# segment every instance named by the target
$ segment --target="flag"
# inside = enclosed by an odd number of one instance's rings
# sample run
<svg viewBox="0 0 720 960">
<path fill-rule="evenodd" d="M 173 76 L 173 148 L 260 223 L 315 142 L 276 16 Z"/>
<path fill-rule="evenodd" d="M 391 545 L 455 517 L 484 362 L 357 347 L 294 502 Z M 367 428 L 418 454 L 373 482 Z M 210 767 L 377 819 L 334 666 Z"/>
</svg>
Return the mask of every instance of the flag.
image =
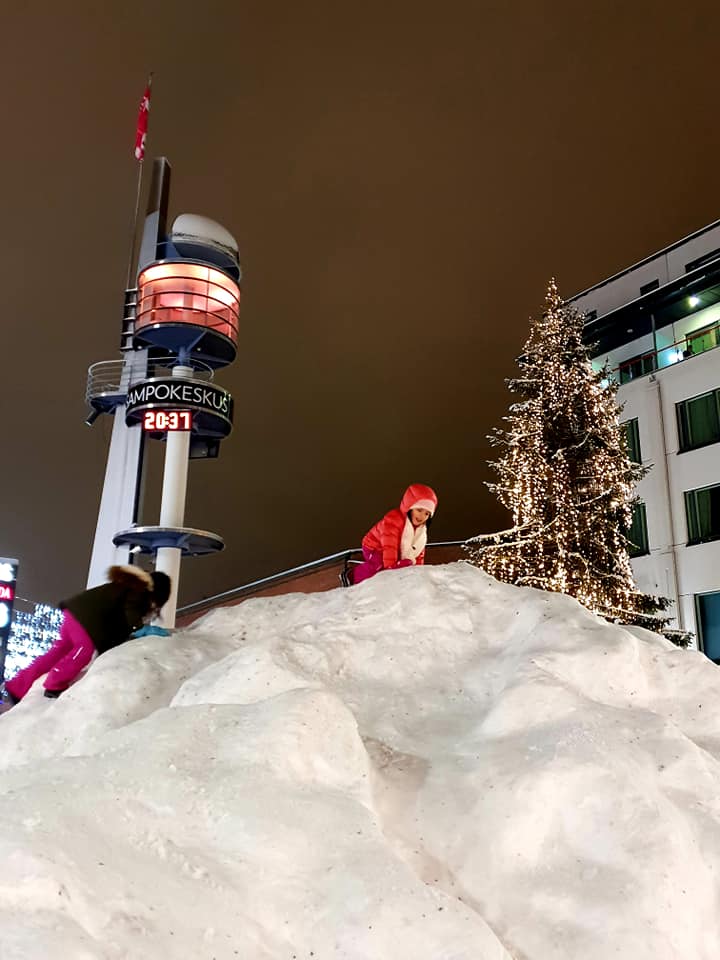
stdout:
<svg viewBox="0 0 720 960">
<path fill-rule="evenodd" d="M 151 92 L 151 80 L 148 80 L 143 97 L 140 103 L 137 124 L 136 136 L 134 152 L 135 157 L 140 163 L 144 159 L 146 139 L 147 134 Z"/>
</svg>

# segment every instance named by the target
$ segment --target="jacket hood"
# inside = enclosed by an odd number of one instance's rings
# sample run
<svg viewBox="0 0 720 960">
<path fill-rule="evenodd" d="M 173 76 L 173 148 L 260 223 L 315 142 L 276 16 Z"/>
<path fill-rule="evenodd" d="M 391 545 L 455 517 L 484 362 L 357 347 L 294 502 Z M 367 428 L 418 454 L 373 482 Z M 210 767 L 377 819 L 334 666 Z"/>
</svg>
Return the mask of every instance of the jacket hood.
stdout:
<svg viewBox="0 0 720 960">
<path fill-rule="evenodd" d="M 112 582 L 142 592 L 146 590 L 151 591 L 153 587 L 153 581 L 151 575 L 137 566 L 125 565 L 114 565 L 108 571 L 108 579 Z"/>
<path fill-rule="evenodd" d="M 414 507 L 426 509 L 430 512 L 431 516 L 434 515 L 438 502 L 438 498 L 433 489 L 426 485 L 422 484 L 411 484 L 407 489 L 404 494 L 400 504 L 400 509 L 405 515 Z"/>
</svg>

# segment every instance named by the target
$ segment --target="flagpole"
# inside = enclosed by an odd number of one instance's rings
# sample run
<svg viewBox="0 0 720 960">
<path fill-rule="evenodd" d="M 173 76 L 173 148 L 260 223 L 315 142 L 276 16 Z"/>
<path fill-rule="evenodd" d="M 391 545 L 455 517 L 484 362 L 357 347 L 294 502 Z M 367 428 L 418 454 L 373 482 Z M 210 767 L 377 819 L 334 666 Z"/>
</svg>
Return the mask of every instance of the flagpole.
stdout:
<svg viewBox="0 0 720 960">
<path fill-rule="evenodd" d="M 138 164 L 135 204 L 130 245 L 126 284 L 126 299 L 131 296 L 130 291 L 135 289 L 137 280 L 134 276 L 139 212 L 142 187 L 145 147 L 153 72 L 148 77 L 138 119 L 138 127 L 136 134 L 135 154 Z M 144 431 L 140 431 L 135 478 L 135 491 L 132 512 L 132 524 L 137 523 L 141 512 L 144 493 L 145 453 L 145 445 L 146 439 Z M 128 559 L 132 565 L 136 561 L 131 552 Z M 135 317 L 136 302 L 132 312 Z M 147 370 L 147 358 L 144 366 Z"/>
<path fill-rule="evenodd" d="M 138 170 L 135 205 L 130 241 L 129 257 L 128 262 L 126 284 L 126 289 L 131 289 L 135 285 L 133 281 L 133 268 L 135 257 L 137 228 L 140 200 L 142 188 L 143 171 L 144 161 L 140 160 L 138 163 Z"/>
</svg>

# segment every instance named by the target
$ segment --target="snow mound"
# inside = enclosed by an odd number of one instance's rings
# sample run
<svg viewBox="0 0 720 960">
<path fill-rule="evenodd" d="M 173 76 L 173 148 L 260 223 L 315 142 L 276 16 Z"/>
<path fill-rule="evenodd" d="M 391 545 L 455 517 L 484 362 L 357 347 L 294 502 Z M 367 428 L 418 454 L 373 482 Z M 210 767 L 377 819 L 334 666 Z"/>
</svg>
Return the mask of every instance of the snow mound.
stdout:
<svg viewBox="0 0 720 960">
<path fill-rule="evenodd" d="M 119 960 L 332 959 L 343 960 L 716 960 L 720 953 L 720 716 L 720 672 L 709 660 L 644 631 L 608 625 L 566 597 L 506 586 L 462 563 L 384 573 L 351 590 L 257 600 L 218 610 L 170 638 L 146 637 L 105 654 L 60 701 L 46 701 L 37 689 L 0 721 L 0 954 L 4 960 Z"/>
</svg>

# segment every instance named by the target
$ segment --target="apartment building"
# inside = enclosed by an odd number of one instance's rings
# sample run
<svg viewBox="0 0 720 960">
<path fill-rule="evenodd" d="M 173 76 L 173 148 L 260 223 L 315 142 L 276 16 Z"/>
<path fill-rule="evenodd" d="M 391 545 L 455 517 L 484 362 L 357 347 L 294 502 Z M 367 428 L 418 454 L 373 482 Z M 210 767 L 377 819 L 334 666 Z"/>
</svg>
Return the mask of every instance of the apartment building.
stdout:
<svg viewBox="0 0 720 960">
<path fill-rule="evenodd" d="M 619 384 L 618 398 L 632 456 L 651 470 L 640 482 L 630 535 L 633 567 L 639 589 L 671 597 L 676 628 L 692 631 L 698 648 L 720 663 L 720 348 L 720 225 L 718 221 L 575 296 L 570 302 L 586 314 L 585 337 L 597 367 L 606 363 Z"/>
</svg>

